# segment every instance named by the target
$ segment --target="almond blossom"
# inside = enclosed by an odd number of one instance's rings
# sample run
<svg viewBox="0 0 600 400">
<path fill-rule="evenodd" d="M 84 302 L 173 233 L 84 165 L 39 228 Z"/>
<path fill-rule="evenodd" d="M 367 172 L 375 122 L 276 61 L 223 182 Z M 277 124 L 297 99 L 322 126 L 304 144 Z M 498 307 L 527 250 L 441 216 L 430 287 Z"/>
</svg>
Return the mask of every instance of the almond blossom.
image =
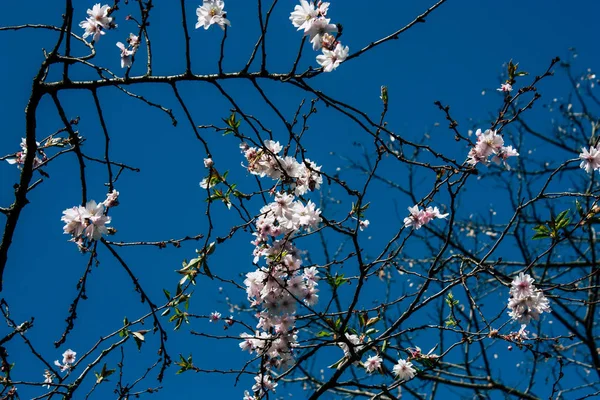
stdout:
<svg viewBox="0 0 600 400">
<path fill-rule="evenodd" d="M 404 226 L 407 227 L 411 227 L 411 226 L 415 229 L 420 229 L 424 225 L 428 224 L 432 220 L 435 218 L 445 218 L 450 214 L 442 214 L 437 207 L 428 207 L 423 210 L 419 209 L 418 204 L 412 207 L 408 207 L 410 214 L 408 217 L 404 218 Z"/>
<path fill-rule="evenodd" d="M 268 176 L 281 182 L 288 189 L 277 192 L 272 189 L 273 201 L 263 206 L 255 220 L 253 262 L 260 265 L 253 271 L 247 273 L 244 282 L 247 295 L 252 307 L 256 307 L 258 320 L 255 334 L 242 333 L 239 338 L 243 340 L 239 345 L 241 350 L 265 356 L 267 371 L 271 368 L 282 368 L 292 365 L 294 350 L 298 345 L 295 314 L 299 304 L 303 303 L 308 307 L 314 306 L 318 301 L 318 267 L 302 268 L 301 252 L 294 246 L 293 241 L 296 235 L 316 229 L 321 221 L 321 212 L 311 200 L 305 202 L 295 197 L 320 187 L 322 180 L 319 166 L 307 159 L 302 163 L 290 156 L 281 156 L 282 147 L 280 143 L 272 140 L 266 140 L 262 148 L 251 147 L 243 142 L 240 147 L 247 161 L 247 168 L 250 173 L 262 177 Z M 264 371 L 255 376 L 256 383 L 251 389 L 261 395 L 268 390 L 273 390 L 276 385 Z M 212 164 L 208 161 L 207 166 L 212 169 Z"/>
<path fill-rule="evenodd" d="M 113 18 L 109 16 L 111 9 L 108 5 L 101 6 L 100 3 L 96 3 L 93 8 L 87 10 L 88 17 L 84 21 L 80 22 L 79 26 L 84 29 L 83 39 L 87 38 L 88 36 L 92 36 L 93 41 L 96 42 L 99 40 L 100 36 L 105 34 L 104 30 L 114 28 L 117 26 L 112 22 Z"/>
<path fill-rule="evenodd" d="M 508 93 L 512 91 L 513 89 L 512 85 L 509 83 L 502 83 L 500 87 L 501 88 L 495 89 L 498 91 Z"/>
<path fill-rule="evenodd" d="M 324 72 L 330 72 L 337 68 L 347 57 L 349 53 L 349 47 L 347 46 L 343 47 L 341 43 L 337 43 L 336 47 L 332 51 L 324 47 L 322 49 L 323 54 L 317 56 L 317 61 L 323 68 Z"/>
<path fill-rule="evenodd" d="M 326 34 L 329 34 L 327 37 L 331 36 L 330 34 L 338 31 L 337 25 L 330 23 L 330 19 L 320 18 L 313 22 L 309 29 L 306 31 L 305 35 L 308 35 L 315 51 L 321 49 L 323 40 Z"/>
<path fill-rule="evenodd" d="M 375 356 L 368 357 L 364 365 L 365 368 L 367 373 L 371 373 L 376 370 L 378 370 L 381 366 L 383 359 L 379 356 L 375 355 Z"/>
<path fill-rule="evenodd" d="M 504 141 L 503 137 L 493 130 L 489 129 L 482 133 L 481 129 L 476 130 L 477 142 L 475 146 L 470 151 L 468 155 L 467 163 L 474 166 L 478 163 L 482 163 L 487 164 L 489 156 L 493 155 L 492 161 L 498 164 L 503 163 L 508 168 L 510 167 L 506 163 L 506 159 L 513 156 L 517 156 L 520 154 L 511 146 L 504 146 Z"/>
<path fill-rule="evenodd" d="M 116 45 L 121 51 L 121 68 L 123 68 L 127 67 L 127 68 L 131 67 L 132 63 L 132 55 L 135 54 L 135 50 L 127 48 L 122 42 L 117 42 Z"/>
<path fill-rule="evenodd" d="M 113 18 L 108 16 L 111 9 L 109 5 L 105 5 L 101 6 L 99 2 L 92 7 L 92 9 L 87 9 L 88 20 L 92 21 L 98 25 L 102 26 L 103 28 L 110 29 L 112 26 L 112 22 Z"/>
<path fill-rule="evenodd" d="M 263 148 L 250 147 L 246 143 L 242 143 L 240 147 L 248 163 L 247 168 L 249 172 L 260 177 L 270 176 L 273 179 L 280 179 L 289 184 L 295 195 L 300 196 L 308 192 L 319 188 L 323 181 L 320 171 L 321 167 L 317 165 L 309 159 L 305 159 L 303 163 L 299 162 L 293 157 L 281 157 L 279 154 L 283 148 L 279 142 L 269 140 L 265 140 Z"/>
<path fill-rule="evenodd" d="M 551 312 L 548 299 L 544 296 L 543 292 L 533 286 L 534 279 L 528 274 L 521 273 L 511 282 L 510 296 L 508 306 L 509 310 L 509 315 L 514 320 L 524 325 L 529 323 L 531 319 L 538 320 L 540 315 L 545 312 Z"/>
<path fill-rule="evenodd" d="M 415 377 L 416 371 L 414 368 L 412 363 L 403 359 L 399 359 L 397 364 L 393 368 L 392 373 L 400 380 L 409 380 Z"/>
<path fill-rule="evenodd" d="M 197 29 L 203 26 L 206 31 L 211 25 L 216 24 L 222 29 L 225 30 L 225 25 L 231 26 L 230 21 L 224 17 L 226 17 L 226 13 L 224 10 L 224 1 L 220 0 L 204 0 L 202 6 L 198 7 L 196 13 L 199 21 L 196 23 L 195 28 Z"/>
<path fill-rule="evenodd" d="M 5 158 L 9 164 L 16 164 L 20 168 L 24 164 L 27 153 L 27 149 L 26 138 L 22 138 L 20 145 L 22 151 L 16 153 L 14 157 Z M 42 158 L 38 157 L 36 153 L 33 164 L 33 168 L 35 168 L 42 164 L 47 158 L 43 151 L 39 150 L 38 149 L 38 153 L 42 155 Z M 39 142 L 36 142 L 37 147 L 39 148 L 40 144 Z"/>
<path fill-rule="evenodd" d="M 592 173 L 592 171 L 596 170 L 600 170 L 600 143 L 596 146 L 590 146 L 589 152 L 586 147 L 582 148 L 582 153 L 578 156 L 581 160 L 580 167 L 588 173 Z"/>
<path fill-rule="evenodd" d="M 326 17 L 330 3 L 320 1 L 316 4 L 305 0 L 300 0 L 300 5 L 296 5 L 294 11 L 289 15 L 293 25 L 300 30 L 304 30 L 304 35 L 308 36 L 314 50 L 322 49 L 323 54 L 318 55 L 316 59 L 317 63 L 323 67 L 323 71 L 330 72 L 335 69 L 347 58 L 349 51 L 348 46 L 342 46 L 340 42 L 330 33 L 338 33 L 339 30 L 338 25 L 331 23 L 329 18 Z"/>
<path fill-rule="evenodd" d="M 61 364 L 58 360 L 55 360 L 54 364 L 58 367 L 60 368 L 61 372 L 63 372 L 71 368 L 72 364 L 74 364 L 76 356 L 76 352 L 75 352 L 70 349 L 67 349 L 63 354 L 63 359 Z"/>
<path fill-rule="evenodd" d="M 54 376 L 49 370 L 45 370 L 44 375 L 43 375 L 45 379 L 44 381 L 44 385 L 41 385 L 49 390 L 50 388 L 52 383 L 53 385 Z"/>
<path fill-rule="evenodd" d="M 85 207 L 80 206 L 71 208 L 64 211 L 61 220 L 66 223 L 63 229 L 65 234 L 71 234 L 74 239 L 85 238 L 90 241 L 99 240 L 103 234 L 108 234 L 108 229 L 105 225 L 111 222 L 111 218 L 103 214 L 105 207 L 103 203 L 98 204 L 93 200 L 87 202 Z"/>
<path fill-rule="evenodd" d="M 309 2 L 305 0 L 300 0 L 300 5 L 296 5 L 289 18 L 292 22 L 292 24 L 300 30 L 304 30 L 305 33 L 309 31 L 313 23 L 320 17 L 324 17 L 327 13 L 330 3 L 319 1 L 316 8 L 314 2 Z"/>
<path fill-rule="evenodd" d="M 265 375 L 261 373 L 254 378 L 256 383 L 252 388 L 253 391 L 260 393 L 260 395 L 264 394 L 267 391 L 275 391 L 275 388 L 278 384 L 272 381 L 272 379 L 269 375 Z"/>
<path fill-rule="evenodd" d="M 101 25 L 98 24 L 92 20 L 88 19 L 84 21 L 80 22 L 79 26 L 85 30 L 82 36 L 85 40 L 88 36 L 92 36 L 92 40 L 95 42 L 99 42 L 100 36 L 105 34 Z"/>
</svg>

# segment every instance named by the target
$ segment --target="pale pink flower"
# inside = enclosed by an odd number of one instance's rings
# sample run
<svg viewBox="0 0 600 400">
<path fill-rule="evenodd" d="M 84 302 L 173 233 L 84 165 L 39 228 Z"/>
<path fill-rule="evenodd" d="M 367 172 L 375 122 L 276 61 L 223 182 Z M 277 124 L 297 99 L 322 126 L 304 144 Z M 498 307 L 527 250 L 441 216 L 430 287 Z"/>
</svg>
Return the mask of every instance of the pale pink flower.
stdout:
<svg viewBox="0 0 600 400">
<path fill-rule="evenodd" d="M 532 294 L 535 289 L 533 285 L 534 279 L 529 275 L 522 272 L 511 282 L 511 294 L 518 296 L 528 296 Z"/>
<path fill-rule="evenodd" d="M 218 321 L 221 317 L 221 313 L 215 311 L 211 313 L 209 318 L 209 322 L 214 322 Z"/>
<path fill-rule="evenodd" d="M 50 389 L 51 385 L 53 382 L 54 376 L 50 371 L 46 370 L 45 371 L 43 376 L 45 378 L 43 387 Z"/>
<path fill-rule="evenodd" d="M 413 364 L 403 359 L 399 359 L 397 364 L 393 368 L 393 372 L 399 380 L 408 380 L 414 378 L 416 371 L 413 367 Z"/>
<path fill-rule="evenodd" d="M 197 29 L 203 26 L 206 31 L 211 25 L 216 24 L 224 30 L 225 30 L 225 25 L 231 26 L 230 21 L 224 17 L 226 17 L 226 13 L 224 10 L 224 1 L 220 0 L 204 0 L 203 5 L 197 9 L 196 13 L 199 21 L 196 23 L 195 28 Z"/>
<path fill-rule="evenodd" d="M 519 153 L 511 146 L 504 146 L 497 150 L 495 155 L 492 157 L 492 161 L 499 165 L 502 163 L 505 165 L 508 170 L 510 170 L 510 166 L 506 163 L 506 160 L 510 157 L 519 156 Z"/>
<path fill-rule="evenodd" d="M 253 392 L 258 392 L 262 395 L 267 391 L 275 391 L 275 388 L 278 384 L 272 381 L 272 379 L 269 375 L 265 375 L 261 373 L 254 377 L 255 383 L 252 388 Z"/>
<path fill-rule="evenodd" d="M 319 1 L 316 9 L 313 1 L 309 2 L 305 0 L 300 0 L 300 5 L 296 5 L 293 12 L 291 13 L 289 18 L 293 25 L 299 30 L 303 30 L 306 32 L 310 29 L 313 23 L 320 17 L 324 17 L 327 13 L 330 3 Z"/>
<path fill-rule="evenodd" d="M 497 89 L 497 91 L 508 93 L 512 91 L 513 89 L 511 84 L 509 83 L 502 83 L 500 88 Z"/>
<path fill-rule="evenodd" d="M 61 364 L 58 360 L 55 360 L 54 364 L 58 367 L 60 368 L 61 372 L 63 372 L 71 368 L 72 364 L 74 364 L 76 356 L 76 352 L 75 352 L 70 349 L 67 349 L 63 354 L 63 359 Z"/>
<path fill-rule="evenodd" d="M 320 18 L 313 22 L 308 30 L 306 30 L 305 35 L 309 36 L 310 41 L 313 45 L 313 50 L 317 50 L 321 49 L 323 39 L 327 37 L 325 36 L 338 31 L 337 25 L 330 23 L 330 19 Z"/>
<path fill-rule="evenodd" d="M 509 310 L 509 316 L 514 320 L 522 324 L 528 324 L 531 319 L 539 320 L 540 314 L 547 312 L 551 312 L 548 299 L 544 296 L 543 292 L 533 286 L 534 279 L 527 274 L 520 273 L 511 283 L 510 296 L 508 306 Z"/>
<path fill-rule="evenodd" d="M 587 173 L 590 173 L 595 170 L 600 170 L 600 143 L 597 147 L 591 146 L 588 152 L 587 148 L 582 148 L 582 153 L 578 156 L 582 161 L 580 165 L 581 168 L 586 170 Z"/>
<path fill-rule="evenodd" d="M 132 33 L 130 33 L 130 35 L 127 41 L 130 46 L 135 49 L 140 46 L 140 40 L 139 36 L 135 35 Z"/>
<path fill-rule="evenodd" d="M 91 35 L 94 42 L 98 42 L 101 35 L 104 35 L 105 33 L 102 26 L 92 19 L 89 18 L 84 21 L 80 22 L 79 26 L 85 30 L 82 36 L 84 39 Z"/>
<path fill-rule="evenodd" d="M 108 229 L 105 225 L 110 222 L 111 218 L 104 215 L 104 203 L 97 204 L 94 200 L 87 202 L 86 207 L 79 206 L 68 209 L 64 211 L 61 220 L 66 223 L 63 229 L 65 234 L 71 234 L 76 240 L 81 236 L 85 236 L 89 240 L 99 240 L 103 234 L 108 234 Z"/>
<path fill-rule="evenodd" d="M 27 149 L 26 138 L 22 138 L 20 145 L 22 151 L 16 153 L 16 156 L 5 159 L 9 164 L 16 164 L 20 168 L 24 164 L 27 153 Z M 36 154 L 33 164 L 33 168 L 35 168 L 42 164 L 46 160 L 46 156 L 43 151 L 37 150 L 43 157 L 41 160 Z M 39 148 L 40 144 L 39 142 L 36 142 L 37 147 Z"/>
<path fill-rule="evenodd" d="M 437 207 L 428 207 L 424 210 L 419 209 L 418 205 L 416 205 L 408 208 L 410 215 L 404 219 L 404 226 L 407 227 L 411 227 L 411 226 L 415 229 L 420 229 L 424 225 L 428 224 L 432 220 L 435 218 L 444 219 L 450 214 L 442 214 Z"/>
<path fill-rule="evenodd" d="M 330 72 L 337 68 L 347 57 L 349 52 L 349 47 L 347 46 L 343 47 L 341 43 L 338 43 L 333 51 L 322 47 L 322 54 L 317 56 L 317 61 L 323 68 L 324 72 Z"/>
<path fill-rule="evenodd" d="M 505 161 L 508 157 L 517 156 L 520 154 L 511 146 L 504 146 L 504 141 L 503 137 L 493 130 L 488 129 L 484 133 L 479 128 L 476 132 L 477 139 L 477 143 L 469 152 L 467 160 L 467 163 L 474 166 L 478 163 L 482 163 L 487 164 L 489 156 L 493 155 L 492 161 L 498 164 L 503 163 L 508 169 L 508 166 Z"/>
<path fill-rule="evenodd" d="M 116 45 L 121 51 L 121 68 L 130 67 L 131 67 L 132 63 L 132 58 L 131 56 L 136 53 L 133 49 L 129 49 L 121 42 L 117 42 Z"/>
<path fill-rule="evenodd" d="M 112 25 L 111 25 L 113 18 L 108 16 L 110 10 L 110 6 L 106 5 L 101 6 L 99 2 L 92 7 L 92 9 L 87 9 L 88 20 L 92 21 L 104 28 L 110 29 Z"/>
<path fill-rule="evenodd" d="M 365 368 L 367 373 L 371 373 L 376 370 L 378 370 L 381 366 L 383 359 L 379 356 L 375 355 L 375 356 L 368 357 L 364 365 Z"/>
<path fill-rule="evenodd" d="M 118 202 L 119 192 L 113 189 L 110 193 L 107 194 L 107 198 L 106 199 L 102 204 L 107 208 L 116 206 L 120 203 Z"/>
</svg>

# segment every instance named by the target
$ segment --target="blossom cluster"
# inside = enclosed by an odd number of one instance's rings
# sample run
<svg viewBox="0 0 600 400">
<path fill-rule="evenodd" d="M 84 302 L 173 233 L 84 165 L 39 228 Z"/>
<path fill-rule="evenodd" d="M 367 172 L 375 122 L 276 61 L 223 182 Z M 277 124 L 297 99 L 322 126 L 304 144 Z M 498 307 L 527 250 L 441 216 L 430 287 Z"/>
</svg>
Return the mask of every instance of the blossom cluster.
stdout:
<svg viewBox="0 0 600 400">
<path fill-rule="evenodd" d="M 300 5 L 296 5 L 289 18 L 294 26 L 300 30 L 304 30 L 304 36 L 308 36 L 314 51 L 322 50 L 322 54 L 317 56 L 317 61 L 323 68 L 324 72 L 330 72 L 335 69 L 347 58 L 349 51 L 348 46 L 343 46 L 332 34 L 339 33 L 338 25 L 330 23 L 330 19 L 326 17 L 330 3 L 320 1 L 316 4 L 311 1 L 310 3 L 306 0 L 300 0 Z"/>
<path fill-rule="evenodd" d="M 503 137 L 493 130 L 489 129 L 482 133 L 481 129 L 476 130 L 477 143 L 470 151 L 468 155 L 467 163 L 474 166 L 478 163 L 488 164 L 488 158 L 493 155 L 492 161 L 499 165 L 503 163 L 508 169 L 509 167 L 505 160 L 512 156 L 517 156 L 520 154 L 511 146 L 504 146 L 504 141 Z"/>
<path fill-rule="evenodd" d="M 247 168 L 250 173 L 263 177 L 268 176 L 274 179 L 289 183 L 294 191 L 295 195 L 300 196 L 311 190 L 319 189 L 323 179 L 319 171 L 321 167 L 317 165 L 309 159 L 305 159 L 303 163 L 298 162 L 294 157 L 288 156 L 278 156 L 282 149 L 281 143 L 267 139 L 264 143 L 264 148 L 255 148 L 243 143 L 240 146 L 248 163 Z"/>
<path fill-rule="evenodd" d="M 582 160 L 580 166 L 581 168 L 586 170 L 587 173 L 590 173 L 595 170 L 600 170 L 600 144 L 594 146 L 590 146 L 589 152 L 586 148 L 582 148 L 582 153 L 578 156 Z"/>
<path fill-rule="evenodd" d="M 509 316 L 514 320 L 522 324 L 528 324 L 532 319 L 539 320 L 540 313 L 551 312 L 548 300 L 540 290 L 533 285 L 534 279 L 528 274 L 521 273 L 511 282 L 510 296 L 508 304 L 509 312 Z"/>
<path fill-rule="evenodd" d="M 263 264 L 254 271 L 247 274 L 244 282 L 248 298 L 252 306 L 259 308 L 257 329 L 254 334 L 242 333 L 240 348 L 263 357 L 268 369 L 286 367 L 293 359 L 293 349 L 298 345 L 295 325 L 297 306 L 303 302 L 307 306 L 314 306 L 318 301 L 318 271 L 316 267 L 302 267 L 302 260 L 300 252 L 292 242 L 297 233 L 316 229 L 321 220 L 320 211 L 311 201 L 304 203 L 296 198 L 294 194 L 300 195 L 321 186 L 322 178 L 318 172 L 320 168 L 308 160 L 303 165 L 291 157 L 282 157 L 278 155 L 283 149 L 278 142 L 266 141 L 263 149 L 252 148 L 243 143 L 241 147 L 248 162 L 248 170 L 253 174 L 263 177 L 268 176 L 289 185 L 288 193 L 284 191 L 273 193 L 274 201 L 261 208 L 260 213 L 255 222 L 256 229 L 252 243 L 255 247 L 253 252 L 255 264 Z M 266 370 L 254 377 L 256 382 L 252 389 L 255 395 L 261 396 L 268 391 L 274 390 L 277 385 Z M 244 398 L 254 398 L 247 391 Z"/>
<path fill-rule="evenodd" d="M 206 31 L 212 24 L 217 24 L 221 29 L 225 30 L 225 25 L 231 26 L 230 21 L 226 17 L 226 13 L 224 10 L 224 1 L 220 0 L 204 0 L 202 6 L 198 7 L 196 12 L 198 19 L 198 21 L 195 26 L 196 29 L 203 27 Z"/>
<path fill-rule="evenodd" d="M 108 229 L 105 225 L 110 223 L 111 218 L 105 214 L 105 208 L 113 207 L 117 205 L 119 192 L 113 190 L 102 203 L 98 204 L 93 200 L 88 201 L 85 207 L 81 206 L 74 207 L 64 210 L 61 219 L 65 224 L 63 229 L 64 233 L 72 235 L 72 239 L 82 250 L 86 249 L 85 243 L 99 240 L 103 234 L 108 234 Z"/>
<path fill-rule="evenodd" d="M 337 344 L 344 352 L 344 359 L 350 359 L 352 352 L 356 352 L 357 352 L 364 348 L 366 344 L 363 344 L 364 336 L 359 336 L 355 334 L 351 334 L 345 333 L 345 337 L 347 341 L 352 347 L 352 351 L 350 349 L 347 343 L 341 341 Z M 397 363 L 394 366 L 392 371 L 398 380 L 409 380 L 415 377 L 416 371 L 413 367 L 412 363 L 404 359 L 399 359 Z M 367 357 L 367 360 L 362 364 L 368 374 L 376 371 L 380 371 L 383 361 L 382 357 L 378 355 Z M 339 369 L 343 364 L 343 362 L 339 362 L 336 364 Z"/>
<path fill-rule="evenodd" d="M 116 28 L 117 25 L 113 23 L 113 18 L 109 16 L 111 12 L 110 6 L 106 5 L 101 6 L 100 3 L 96 3 L 93 8 L 87 10 L 88 17 L 78 25 L 85 30 L 83 36 L 84 39 L 91 35 L 94 42 L 98 42 L 100 36 L 105 34 L 105 30 Z"/>
<path fill-rule="evenodd" d="M 418 208 L 418 204 L 412 207 L 408 207 L 410 214 L 408 217 L 404 218 L 404 226 L 407 227 L 411 227 L 411 226 L 415 229 L 420 229 L 424 225 L 425 225 L 435 218 L 446 218 L 449 214 L 443 214 L 439 211 L 438 207 L 428 207 L 422 210 Z"/>
</svg>

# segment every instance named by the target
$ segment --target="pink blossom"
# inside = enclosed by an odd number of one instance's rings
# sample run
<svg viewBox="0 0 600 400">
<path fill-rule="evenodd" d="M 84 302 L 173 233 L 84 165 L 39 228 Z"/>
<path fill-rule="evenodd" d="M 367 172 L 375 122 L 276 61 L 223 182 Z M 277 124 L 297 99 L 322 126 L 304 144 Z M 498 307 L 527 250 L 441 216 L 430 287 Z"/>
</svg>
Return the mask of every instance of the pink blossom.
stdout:
<svg viewBox="0 0 600 400">
<path fill-rule="evenodd" d="M 407 227 L 411 227 L 411 226 L 415 229 L 420 229 L 424 225 L 428 224 L 432 220 L 435 218 L 445 218 L 450 214 L 442 214 L 437 207 L 427 207 L 426 209 L 422 210 L 419 209 L 418 205 L 408 208 L 410 215 L 404 219 L 404 226 Z"/>
<path fill-rule="evenodd" d="M 508 93 L 512 91 L 513 89 L 511 84 L 509 83 L 502 83 L 500 88 L 497 89 L 497 91 Z"/>
<path fill-rule="evenodd" d="M 368 357 L 366 363 L 365 361 L 364 366 L 365 368 L 367 373 L 371 373 L 376 370 L 378 370 L 381 366 L 383 359 L 379 356 L 375 355 L 375 356 Z"/>
<path fill-rule="evenodd" d="M 582 153 L 578 156 L 582 161 L 580 165 L 581 168 L 586 170 L 587 173 L 590 173 L 595 170 L 600 170 L 600 143 L 599 145 L 590 147 L 589 152 L 586 148 L 582 148 Z"/>
</svg>

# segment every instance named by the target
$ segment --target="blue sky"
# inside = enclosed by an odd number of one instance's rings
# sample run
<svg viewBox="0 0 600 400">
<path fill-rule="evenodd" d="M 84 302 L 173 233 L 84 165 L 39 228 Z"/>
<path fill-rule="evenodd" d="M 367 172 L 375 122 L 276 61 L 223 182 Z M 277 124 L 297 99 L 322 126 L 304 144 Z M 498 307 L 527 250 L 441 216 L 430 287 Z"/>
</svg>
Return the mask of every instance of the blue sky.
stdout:
<svg viewBox="0 0 600 400">
<path fill-rule="evenodd" d="M 311 86 L 377 117 L 381 111 L 379 86 L 388 85 L 390 97 L 389 128 L 415 142 L 428 132 L 430 144 L 458 158 L 469 149 L 456 145 L 435 100 L 448 104 L 462 131 L 484 126 L 502 104 L 502 96 L 496 92 L 505 61 L 512 59 L 533 75 L 544 73 L 554 56 L 569 57 L 573 46 L 577 49 L 576 69 L 599 68 L 598 45 L 594 29 L 600 5 L 597 1 L 465 1 L 449 0 L 419 25 L 391 41 L 310 81 Z M 78 204 L 81 198 L 75 157 L 71 154 L 58 159 L 46 171 L 51 176 L 28 196 L 31 203 L 25 208 L 10 252 L 2 296 L 9 302 L 14 320 L 36 319 L 29 337 L 48 359 L 58 359 L 66 347 L 81 352 L 102 336 L 119 329 L 125 316 L 132 320 L 147 312 L 124 272 L 105 249 L 101 250 L 99 266 L 93 268 L 87 292 L 89 299 L 80 304 L 76 326 L 66 344 L 55 350 L 52 345 L 64 329 L 64 320 L 87 261 L 62 232 L 61 211 Z M 112 224 L 118 231 L 114 241 L 163 240 L 206 232 L 204 193 L 197 184 L 206 175 L 202 160 L 205 156 L 168 85 L 149 85 L 128 88 L 173 110 L 180 124 L 173 128 L 170 117 L 109 87 L 98 92 L 111 134 L 112 159 L 138 167 L 141 173 L 124 172 L 116 187 L 121 193 L 121 205 L 111 211 Z M 51 49 L 57 35 L 41 30 L 0 32 L 0 50 L 6 62 L 0 64 L 1 102 L 5 123 L 0 141 L 0 155 L 16 152 L 24 129 L 24 111 L 33 77 L 43 58 L 42 48 Z M 433 3 L 420 1 L 383 1 L 376 3 L 333 0 L 329 10 L 331 19 L 344 25 L 343 43 L 353 52 L 402 27 Z M 320 104 L 304 138 L 309 157 L 331 173 L 339 167 L 342 178 L 355 185 L 363 180 L 345 159 L 359 160 L 362 151 L 352 143 L 366 140 L 363 131 L 339 114 Z M 163 301 L 162 288 L 174 291 L 182 259 L 194 257 L 195 243 L 186 243 L 179 249 L 122 249 L 122 254 L 156 303 Z M 154 50 L 154 74 L 173 74 L 183 72 L 184 58 L 179 6 L 170 2 L 158 2 L 152 12 L 150 32 Z M 230 22 L 223 69 L 234 72 L 244 67 L 259 32 L 254 2 L 231 0 L 225 2 Z M 230 375 L 175 374 L 173 367 L 155 398 L 171 398 L 175 391 L 181 399 L 204 397 L 240 398 L 252 379 L 246 377 L 234 388 Z M 204 369 L 239 368 L 250 358 L 240 352 L 236 341 L 209 341 L 175 331 L 170 334 L 171 356 L 193 353 L 195 363 Z M 296 2 L 280 2 L 273 12 L 271 30 L 267 38 L 269 72 L 288 72 L 302 38 L 287 19 Z M 412 199 L 387 196 L 388 187 L 377 183 L 372 192 L 371 226 L 364 236 L 366 249 L 375 252 L 379 243 L 395 230 L 385 224 L 399 224 Z M 221 118 L 228 117 L 231 104 L 209 83 L 191 83 L 178 85 L 197 125 L 223 125 Z M 102 158 L 104 141 L 90 92 L 66 90 L 59 95 L 69 117 L 80 116 L 79 133 L 86 138 L 85 151 Z M 194 30 L 196 2 L 187 2 L 187 12 L 194 73 L 215 73 L 222 34 L 218 28 Z M 26 24 L 61 24 L 62 2 L 32 0 L 4 5 L 0 26 Z M 242 190 L 253 190 L 255 182 L 242 168 L 237 139 L 207 130 L 201 133 L 211 145 L 216 167 L 226 169 Z M 219 248 L 211 269 L 241 283 L 243 274 L 253 270 L 249 231 Z M 136 4 L 122 5 L 115 17 L 119 27 L 98 41 L 96 63 L 122 75 L 116 41 L 124 41 L 135 26 L 123 17 L 140 12 Z M 262 119 L 280 140 L 286 140 L 283 127 L 249 82 L 233 80 L 222 85 L 247 113 Z M 203 278 L 195 288 L 192 304 L 195 314 L 206 315 L 216 309 L 227 315 L 226 296 L 244 304 L 244 296 L 227 286 Z M 566 95 L 569 87 L 561 72 L 538 86 L 543 98 L 530 116 L 540 127 L 549 126 L 548 113 L 539 106 Z M 289 118 L 307 94 L 276 82 L 264 82 L 264 89 Z M 22 345 L 17 345 L 9 352 L 24 380 L 41 381 L 44 367 L 30 358 Z M 49 96 L 42 100 L 38 115 L 38 139 L 62 127 Z M 5 162 L 0 165 L 0 206 L 8 206 L 13 200 L 12 186 L 19 178 L 19 170 Z M 88 162 L 88 199 L 104 200 L 106 170 Z M 128 342 L 126 362 L 137 365 L 152 359 L 158 339 L 154 336 L 141 354 Z M 217 325 L 199 319 L 186 328 L 218 335 L 229 333 Z M 226 234 L 233 219 L 222 206 L 216 205 L 218 235 Z M 72 79 L 93 79 L 98 75 L 82 66 L 74 66 Z M 316 66 L 315 53 L 307 44 L 299 67 Z M 91 1 L 76 0 L 75 21 L 83 20 Z M 315 263 L 323 259 L 316 240 L 305 243 Z M 144 73 L 144 50 L 139 52 L 130 76 Z M 495 186 L 490 182 L 469 188 L 474 195 L 489 193 Z M 481 209 L 492 207 L 501 215 L 508 211 L 490 199 Z M 26 399 L 44 393 L 38 388 L 20 390 Z M 347 204 L 330 212 L 337 218 L 351 207 Z M 98 390 L 97 398 L 111 394 L 111 384 Z M 402 171 L 389 170 L 389 178 L 402 180 Z M 85 47 L 77 46 L 73 52 L 84 55 Z M 53 71 L 49 79 L 60 79 L 59 71 Z M 419 253 L 421 245 L 415 244 L 412 251 Z M 499 367 L 515 364 L 512 359 Z M 114 365 L 119 357 L 109 358 Z"/>
</svg>

